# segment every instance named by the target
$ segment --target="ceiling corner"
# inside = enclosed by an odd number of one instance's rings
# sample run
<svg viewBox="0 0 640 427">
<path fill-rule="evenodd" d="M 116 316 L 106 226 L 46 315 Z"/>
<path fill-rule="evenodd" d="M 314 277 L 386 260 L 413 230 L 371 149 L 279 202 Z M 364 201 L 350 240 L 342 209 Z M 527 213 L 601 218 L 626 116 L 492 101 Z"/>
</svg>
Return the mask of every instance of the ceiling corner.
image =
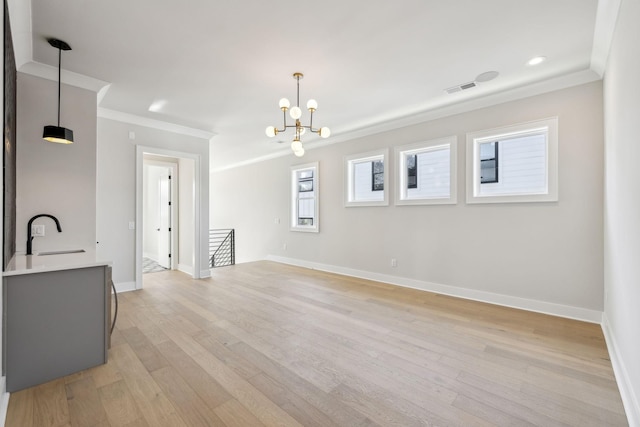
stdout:
<svg viewBox="0 0 640 427">
<path fill-rule="evenodd" d="M 607 60 L 611 44 L 614 34 L 621 2 L 623 0 L 599 0 L 596 15 L 596 19 L 594 31 L 592 52 L 591 59 L 591 69 L 601 77 L 603 76 L 606 68 Z"/>
</svg>

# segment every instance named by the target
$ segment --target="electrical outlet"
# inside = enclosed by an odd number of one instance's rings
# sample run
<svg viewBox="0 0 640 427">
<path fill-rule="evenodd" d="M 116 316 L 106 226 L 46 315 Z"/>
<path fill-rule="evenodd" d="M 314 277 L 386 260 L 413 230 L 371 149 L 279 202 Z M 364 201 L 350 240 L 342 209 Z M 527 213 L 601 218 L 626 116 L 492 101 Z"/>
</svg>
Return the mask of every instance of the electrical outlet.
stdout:
<svg viewBox="0 0 640 427">
<path fill-rule="evenodd" d="M 135 228 L 135 223 L 134 221 L 130 221 L 128 225 L 129 229 L 130 230 L 134 230 Z"/>
<path fill-rule="evenodd" d="M 32 236 L 36 237 L 40 237 L 45 236 L 45 225 L 41 225 L 33 224 L 32 227 Z"/>
<path fill-rule="evenodd" d="M 392 258 L 391 261 L 391 266 L 393 267 L 397 267 L 397 260 L 394 258 Z"/>
<path fill-rule="evenodd" d="M 275 218 L 274 221 L 275 224 L 280 224 L 280 218 Z"/>
</svg>

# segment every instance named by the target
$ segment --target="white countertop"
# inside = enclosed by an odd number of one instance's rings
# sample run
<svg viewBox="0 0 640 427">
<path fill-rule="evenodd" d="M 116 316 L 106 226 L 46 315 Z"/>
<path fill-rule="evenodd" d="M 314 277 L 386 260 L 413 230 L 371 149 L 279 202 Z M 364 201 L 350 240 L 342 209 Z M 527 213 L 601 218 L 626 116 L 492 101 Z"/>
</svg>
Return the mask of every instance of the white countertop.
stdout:
<svg viewBox="0 0 640 427">
<path fill-rule="evenodd" d="M 11 276 L 74 269 L 110 265 L 112 261 L 102 260 L 97 257 L 95 250 L 87 250 L 86 252 L 49 255 L 30 255 L 18 254 L 14 255 L 6 269 L 3 273 L 3 276 Z"/>
</svg>

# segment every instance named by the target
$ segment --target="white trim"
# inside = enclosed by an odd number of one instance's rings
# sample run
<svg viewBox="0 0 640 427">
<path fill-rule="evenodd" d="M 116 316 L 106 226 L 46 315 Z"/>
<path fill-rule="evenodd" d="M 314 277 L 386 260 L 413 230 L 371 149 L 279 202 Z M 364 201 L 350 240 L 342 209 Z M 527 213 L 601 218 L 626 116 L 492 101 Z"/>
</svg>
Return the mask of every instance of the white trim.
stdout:
<svg viewBox="0 0 640 427">
<path fill-rule="evenodd" d="M 201 215 L 200 208 L 202 187 L 201 182 L 201 156 L 197 154 L 176 151 L 146 146 L 136 145 L 136 236 L 135 265 L 136 289 L 142 289 L 143 284 L 142 275 L 142 244 L 143 218 L 142 211 L 143 177 L 144 153 L 160 155 L 177 158 L 185 158 L 194 160 L 194 233 L 193 242 L 194 264 L 193 271 L 200 274 L 192 276 L 196 279 L 203 277 L 202 273 L 208 274 L 208 270 L 200 270 L 201 263 L 202 249 L 205 237 L 201 237 Z"/>
<path fill-rule="evenodd" d="M 602 312 L 600 311 L 548 302 L 511 296 L 441 284 L 354 269 L 273 255 L 267 255 L 266 260 L 318 270 L 392 284 L 398 286 L 431 292 L 508 307 L 546 314 L 566 318 L 600 324 L 602 320 Z"/>
<path fill-rule="evenodd" d="M 397 179 L 395 195 L 395 205 L 424 205 L 447 204 L 457 204 L 457 150 L 458 140 L 456 135 L 421 142 L 394 147 L 397 168 L 396 175 Z M 406 198 L 406 184 L 406 154 L 419 154 L 442 149 L 444 149 L 448 148 L 450 153 L 449 158 L 450 163 L 449 178 L 449 197 Z"/>
<path fill-rule="evenodd" d="M 62 69 L 61 72 L 61 83 L 99 93 L 106 87 L 110 86 L 110 83 L 81 74 Z M 57 82 L 58 80 L 58 69 L 59 68 L 36 62 L 30 61 L 20 67 L 19 72 L 41 78 Z"/>
<path fill-rule="evenodd" d="M 481 203 L 509 203 L 532 202 L 558 202 L 558 117 L 553 117 L 544 119 L 496 128 L 466 133 L 466 203 L 470 204 Z M 522 193 L 514 194 L 480 195 L 480 186 L 479 147 L 480 143 L 496 140 L 505 137 L 515 137 L 532 133 L 540 133 L 545 132 L 546 138 L 546 193 Z"/>
<path fill-rule="evenodd" d="M 118 293 L 133 291 L 137 290 L 136 286 L 136 282 L 132 281 L 128 281 L 130 282 L 126 282 L 114 283 L 116 290 L 117 294 Z"/>
<path fill-rule="evenodd" d="M 391 162 L 388 148 L 387 148 L 349 155 L 344 157 L 344 207 L 351 207 L 389 206 L 389 194 L 390 190 L 389 183 L 389 177 L 391 173 Z M 383 163 L 383 200 L 355 200 L 355 181 L 354 177 L 356 164 L 361 163 L 372 162 L 382 159 Z"/>
<path fill-rule="evenodd" d="M 184 126 L 158 120 L 148 118 L 105 108 L 97 108 L 97 117 L 141 126 L 175 133 L 199 138 L 209 140 L 214 137 L 216 133 L 209 131 Z"/>
<path fill-rule="evenodd" d="M 206 269 L 208 270 L 201 270 L 200 273 L 199 279 L 205 279 L 211 277 L 211 273 L 212 274 L 210 269 Z"/>
<path fill-rule="evenodd" d="M 621 0 L 598 0 L 598 4 L 597 8 L 590 65 L 592 70 L 602 77 L 605 73 L 607 61 L 616 26 L 621 2 Z"/>
<path fill-rule="evenodd" d="M 640 426 L 640 402 L 636 396 L 632 385 L 629 381 L 629 376 L 624 363 L 624 359 L 620 356 L 619 349 L 609 323 L 608 318 L 605 311 L 601 324 L 603 332 L 609 352 L 610 358 L 618 386 L 625 410 L 629 426 Z"/>
</svg>

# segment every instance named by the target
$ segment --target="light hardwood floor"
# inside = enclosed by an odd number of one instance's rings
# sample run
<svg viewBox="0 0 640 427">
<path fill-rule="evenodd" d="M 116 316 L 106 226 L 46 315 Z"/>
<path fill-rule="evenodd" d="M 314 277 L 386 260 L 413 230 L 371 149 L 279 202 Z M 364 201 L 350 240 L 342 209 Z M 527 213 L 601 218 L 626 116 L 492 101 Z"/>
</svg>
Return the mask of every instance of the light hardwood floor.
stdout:
<svg viewBox="0 0 640 427">
<path fill-rule="evenodd" d="M 258 262 L 216 269 L 211 280 L 193 280 L 179 272 L 173 271 L 144 275 L 144 290 L 120 294 L 120 311 L 107 364 L 10 395 L 7 427 L 51 426 L 373 426 L 528 426 L 623 426 L 627 423 L 601 329 L 596 325 L 479 303 L 269 262 Z"/>
</svg>

